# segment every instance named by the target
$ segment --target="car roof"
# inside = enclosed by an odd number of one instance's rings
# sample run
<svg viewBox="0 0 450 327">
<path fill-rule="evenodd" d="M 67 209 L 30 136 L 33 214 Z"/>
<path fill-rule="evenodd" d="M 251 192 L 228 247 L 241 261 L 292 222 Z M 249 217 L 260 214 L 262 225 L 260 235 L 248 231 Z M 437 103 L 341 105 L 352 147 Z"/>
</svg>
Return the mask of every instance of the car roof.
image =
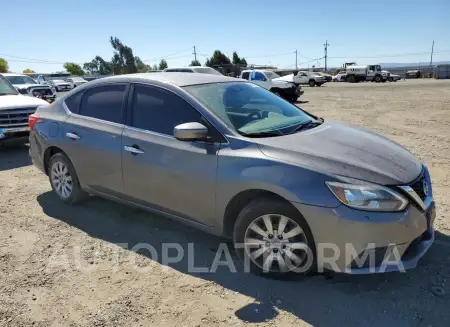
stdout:
<svg viewBox="0 0 450 327">
<path fill-rule="evenodd" d="M 29 75 L 18 73 L 2 73 L 3 76 L 29 76 Z"/>
<path fill-rule="evenodd" d="M 158 81 L 158 82 L 174 84 L 174 85 L 182 87 L 183 86 L 214 83 L 229 82 L 240 82 L 245 80 L 236 79 L 236 78 L 219 75 L 206 74 L 190 73 L 180 73 L 174 72 L 170 73 L 163 72 L 159 73 L 144 73 L 120 75 L 102 78 L 91 82 L 91 85 L 107 81 L 126 82 Z"/>
</svg>

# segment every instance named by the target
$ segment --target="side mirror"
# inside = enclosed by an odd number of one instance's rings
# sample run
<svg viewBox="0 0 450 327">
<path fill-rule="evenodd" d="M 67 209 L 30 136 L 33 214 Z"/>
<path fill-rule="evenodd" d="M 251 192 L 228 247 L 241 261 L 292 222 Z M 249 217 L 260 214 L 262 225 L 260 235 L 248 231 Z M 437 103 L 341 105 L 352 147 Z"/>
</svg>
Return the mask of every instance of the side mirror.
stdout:
<svg viewBox="0 0 450 327">
<path fill-rule="evenodd" d="M 174 133 L 173 131 L 174 136 L 177 140 L 184 141 L 206 140 L 208 136 L 208 128 L 203 125 L 199 123 L 195 122 L 189 122 L 191 123 L 186 123 L 178 125 L 174 127 Z"/>
</svg>

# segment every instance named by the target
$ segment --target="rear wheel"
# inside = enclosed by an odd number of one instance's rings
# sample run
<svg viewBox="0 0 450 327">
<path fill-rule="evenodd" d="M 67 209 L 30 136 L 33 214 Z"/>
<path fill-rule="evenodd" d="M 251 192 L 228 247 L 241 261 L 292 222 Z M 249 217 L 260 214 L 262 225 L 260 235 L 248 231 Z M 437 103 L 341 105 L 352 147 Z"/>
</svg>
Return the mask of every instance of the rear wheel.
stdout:
<svg viewBox="0 0 450 327">
<path fill-rule="evenodd" d="M 312 79 L 311 79 L 308 84 L 309 84 L 310 87 L 314 87 L 316 84 L 314 80 Z"/>
<path fill-rule="evenodd" d="M 259 274 L 269 275 L 273 277 L 280 277 L 295 273 L 305 274 L 314 271 L 316 267 L 314 241 L 308 225 L 299 212 L 288 203 L 265 198 L 252 201 L 241 211 L 235 224 L 233 239 L 237 253 L 240 259 L 249 264 L 250 271 Z"/>
<path fill-rule="evenodd" d="M 58 153 L 51 157 L 48 172 L 50 183 L 53 190 L 59 198 L 62 201 L 69 204 L 73 204 L 82 200 L 87 197 L 87 194 L 81 189 L 76 171 L 67 156 L 62 153 Z"/>
<path fill-rule="evenodd" d="M 356 79 L 354 75 L 349 75 L 347 76 L 346 77 L 346 81 L 350 83 L 355 83 Z"/>
<path fill-rule="evenodd" d="M 388 78 L 389 82 L 393 82 L 393 78 L 391 77 Z"/>
</svg>

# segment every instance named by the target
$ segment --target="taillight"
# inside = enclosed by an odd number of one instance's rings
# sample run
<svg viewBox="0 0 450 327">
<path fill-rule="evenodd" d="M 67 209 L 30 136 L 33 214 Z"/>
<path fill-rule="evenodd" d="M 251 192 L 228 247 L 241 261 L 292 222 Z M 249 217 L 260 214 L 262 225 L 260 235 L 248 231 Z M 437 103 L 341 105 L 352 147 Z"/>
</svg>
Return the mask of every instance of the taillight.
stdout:
<svg viewBox="0 0 450 327">
<path fill-rule="evenodd" d="M 31 114 L 29 117 L 29 128 L 30 130 L 34 130 L 35 123 L 36 124 L 39 120 L 39 116 L 38 116 L 35 114 Z"/>
</svg>

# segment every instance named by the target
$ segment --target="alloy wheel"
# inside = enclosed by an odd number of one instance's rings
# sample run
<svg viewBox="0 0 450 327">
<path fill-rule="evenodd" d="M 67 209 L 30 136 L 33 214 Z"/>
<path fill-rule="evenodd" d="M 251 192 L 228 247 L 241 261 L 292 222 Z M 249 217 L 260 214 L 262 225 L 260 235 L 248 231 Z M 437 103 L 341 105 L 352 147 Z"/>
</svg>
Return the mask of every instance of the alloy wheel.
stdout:
<svg viewBox="0 0 450 327">
<path fill-rule="evenodd" d="M 55 161 L 52 166 L 50 174 L 51 174 L 51 182 L 54 189 L 60 197 L 64 199 L 68 199 L 72 195 L 73 191 L 73 182 L 72 177 L 68 168 L 64 162 L 60 161 Z"/>
<path fill-rule="evenodd" d="M 290 218 L 279 214 L 267 214 L 254 219 L 245 232 L 244 246 L 247 254 L 254 264 L 266 272 L 286 272 L 291 271 L 301 266 L 307 260 L 309 251 L 306 235 L 297 222 Z"/>
</svg>

